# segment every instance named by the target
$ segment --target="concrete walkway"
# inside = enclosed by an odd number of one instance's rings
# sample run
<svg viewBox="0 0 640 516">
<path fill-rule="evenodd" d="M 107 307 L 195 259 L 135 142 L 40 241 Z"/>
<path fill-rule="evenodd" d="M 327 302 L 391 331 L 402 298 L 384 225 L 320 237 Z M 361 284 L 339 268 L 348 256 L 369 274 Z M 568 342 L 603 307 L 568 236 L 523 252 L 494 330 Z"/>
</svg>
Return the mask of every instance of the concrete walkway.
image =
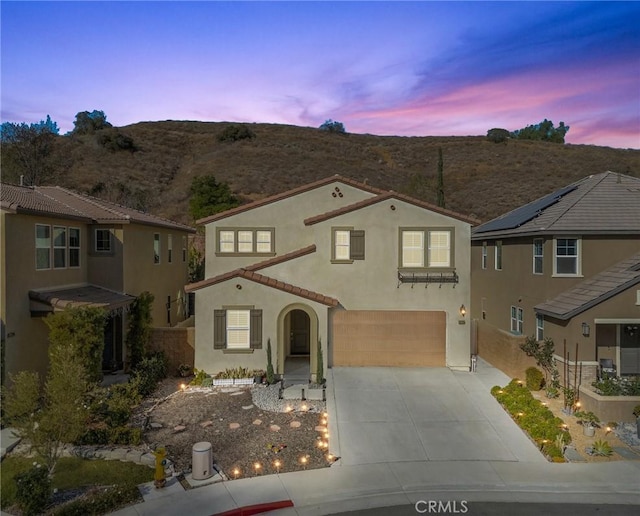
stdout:
<svg viewBox="0 0 640 516">
<path fill-rule="evenodd" d="M 273 516 L 322 515 L 352 510 L 401 505 L 411 506 L 420 500 L 467 501 L 473 515 L 473 502 L 611 503 L 640 505 L 640 461 L 621 461 L 592 464 L 552 464 L 543 459 L 529 440 L 488 393 L 492 385 L 505 385 L 510 379 L 484 362 L 480 362 L 476 373 L 454 372 L 444 369 L 333 369 L 328 372 L 327 401 L 331 450 L 342 458 L 330 468 L 228 481 L 189 490 L 174 489 L 157 493 L 155 498 L 115 513 L 124 516 L 160 514 L 167 515 L 212 515 L 247 506 L 285 500 L 292 500 L 295 507 L 271 512 Z"/>
</svg>

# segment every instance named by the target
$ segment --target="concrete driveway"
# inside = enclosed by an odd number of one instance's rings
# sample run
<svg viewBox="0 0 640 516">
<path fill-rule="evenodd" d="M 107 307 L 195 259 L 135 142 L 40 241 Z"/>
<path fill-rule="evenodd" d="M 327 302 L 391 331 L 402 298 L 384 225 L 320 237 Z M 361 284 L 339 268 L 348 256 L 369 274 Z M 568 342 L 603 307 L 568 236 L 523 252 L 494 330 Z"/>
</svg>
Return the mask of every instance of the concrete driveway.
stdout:
<svg viewBox="0 0 640 516">
<path fill-rule="evenodd" d="M 477 372 L 455 372 L 445 368 L 332 368 L 329 381 L 327 401 L 329 414 L 330 451 L 341 458 L 339 463 L 346 466 L 398 462 L 423 461 L 505 461 L 546 462 L 535 446 L 488 392 L 493 385 L 504 385 L 510 380 L 503 373 L 480 360 Z"/>
</svg>

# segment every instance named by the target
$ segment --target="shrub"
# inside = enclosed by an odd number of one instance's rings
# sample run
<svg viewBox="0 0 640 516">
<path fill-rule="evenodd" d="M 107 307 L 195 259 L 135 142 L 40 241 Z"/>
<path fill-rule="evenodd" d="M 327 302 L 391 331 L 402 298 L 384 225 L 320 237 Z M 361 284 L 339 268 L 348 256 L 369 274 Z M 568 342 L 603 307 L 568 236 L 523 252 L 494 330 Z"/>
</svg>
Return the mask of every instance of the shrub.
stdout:
<svg viewBox="0 0 640 516">
<path fill-rule="evenodd" d="M 274 370 L 272 362 L 272 352 L 270 339 L 268 339 L 267 346 L 267 361 L 266 378 L 269 385 L 273 384 L 275 380 L 274 374 Z"/>
<path fill-rule="evenodd" d="M 599 456 L 608 456 L 612 455 L 613 451 L 608 441 L 598 440 L 593 443 L 591 450 L 591 454 Z"/>
<path fill-rule="evenodd" d="M 328 119 L 319 127 L 321 130 L 333 133 L 345 134 L 346 132 L 344 125 L 340 122 Z"/>
<path fill-rule="evenodd" d="M 217 139 L 220 142 L 231 142 L 243 140 L 248 139 L 252 139 L 256 136 L 254 132 L 244 125 L 236 124 L 231 124 L 218 134 Z"/>
<path fill-rule="evenodd" d="M 108 150 L 112 152 L 120 151 L 124 150 L 132 152 L 136 151 L 137 149 L 132 138 L 121 133 L 115 128 L 109 128 L 103 130 L 97 135 L 96 140 L 98 144 L 104 147 Z"/>
<path fill-rule="evenodd" d="M 167 371 L 167 360 L 163 353 L 159 352 L 143 359 L 134 371 L 132 375 L 133 381 L 138 382 L 138 391 L 140 395 L 145 396 L 152 393 L 160 380 L 166 377 Z"/>
<path fill-rule="evenodd" d="M 206 378 L 210 378 L 210 375 L 208 374 L 203 370 L 199 370 L 195 368 L 194 369 L 194 377 L 190 383 L 190 385 L 199 386 L 201 386 Z"/>
<path fill-rule="evenodd" d="M 17 474 L 14 478 L 16 485 L 16 499 L 24 515 L 34 515 L 42 513 L 49 499 L 51 492 L 51 483 L 47 469 L 34 462 L 34 467 L 23 473 Z"/>
<path fill-rule="evenodd" d="M 613 376 L 609 377 L 608 376 L 591 383 L 597 393 L 603 396 L 636 396 L 640 395 L 640 377 L 629 378 Z"/>
<path fill-rule="evenodd" d="M 79 516 L 107 514 L 113 512 L 124 505 L 139 499 L 140 495 L 138 489 L 135 485 L 117 485 L 104 488 L 97 488 L 78 500 L 73 501 L 60 507 L 55 513 L 56 516 Z"/>
<path fill-rule="evenodd" d="M 542 388 L 544 381 L 544 376 L 542 372 L 538 369 L 534 367 L 530 367 L 525 371 L 526 377 L 526 382 L 527 388 L 534 391 L 538 391 Z"/>
<path fill-rule="evenodd" d="M 501 143 L 507 141 L 510 137 L 510 133 L 508 130 L 500 128 L 491 128 L 487 133 L 487 140 L 488 140 L 494 143 Z"/>
<path fill-rule="evenodd" d="M 124 426 L 121 426 L 110 429 L 109 434 L 109 444 L 128 445 L 138 446 L 141 443 L 142 437 L 141 429 Z"/>
</svg>

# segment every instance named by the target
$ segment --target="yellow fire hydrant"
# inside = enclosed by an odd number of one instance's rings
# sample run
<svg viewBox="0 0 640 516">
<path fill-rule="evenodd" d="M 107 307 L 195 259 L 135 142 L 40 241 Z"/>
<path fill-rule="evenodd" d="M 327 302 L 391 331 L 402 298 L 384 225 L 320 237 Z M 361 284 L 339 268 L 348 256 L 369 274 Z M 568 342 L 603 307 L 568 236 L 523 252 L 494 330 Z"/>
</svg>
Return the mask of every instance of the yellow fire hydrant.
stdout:
<svg viewBox="0 0 640 516">
<path fill-rule="evenodd" d="M 152 452 L 155 457 L 155 465 L 154 480 L 154 484 L 156 488 L 160 488 L 164 487 L 166 482 L 165 473 L 166 455 L 167 455 L 165 447 L 161 447 Z"/>
</svg>

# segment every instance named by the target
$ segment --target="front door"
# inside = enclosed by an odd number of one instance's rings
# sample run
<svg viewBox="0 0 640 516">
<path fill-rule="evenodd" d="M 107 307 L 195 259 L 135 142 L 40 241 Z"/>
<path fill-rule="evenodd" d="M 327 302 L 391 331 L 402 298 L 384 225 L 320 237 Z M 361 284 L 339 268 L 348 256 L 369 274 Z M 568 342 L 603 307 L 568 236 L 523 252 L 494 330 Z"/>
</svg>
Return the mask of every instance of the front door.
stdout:
<svg viewBox="0 0 640 516">
<path fill-rule="evenodd" d="M 310 355 L 310 318 L 305 311 L 296 309 L 290 313 L 291 330 L 290 335 L 290 355 Z"/>
</svg>

